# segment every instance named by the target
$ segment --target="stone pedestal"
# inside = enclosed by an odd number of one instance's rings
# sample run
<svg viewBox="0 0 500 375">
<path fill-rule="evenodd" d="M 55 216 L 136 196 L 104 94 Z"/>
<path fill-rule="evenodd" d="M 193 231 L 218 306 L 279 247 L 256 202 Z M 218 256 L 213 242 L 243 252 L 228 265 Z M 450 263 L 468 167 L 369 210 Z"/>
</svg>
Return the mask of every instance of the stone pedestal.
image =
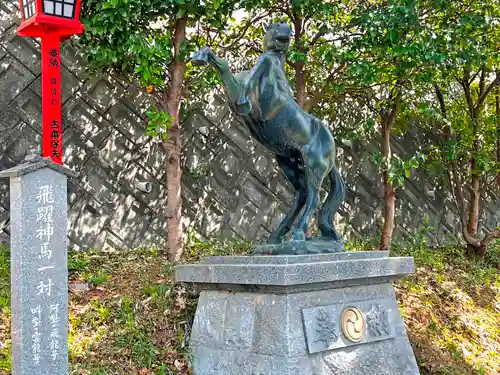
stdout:
<svg viewBox="0 0 500 375">
<path fill-rule="evenodd" d="M 195 375 L 413 375 L 419 374 L 417 364 L 406 334 L 391 282 L 411 273 L 413 269 L 413 258 L 389 258 L 386 251 L 346 252 L 316 255 L 233 257 L 210 257 L 202 259 L 199 264 L 182 265 L 176 268 L 176 282 L 196 283 L 201 292 L 192 330 L 190 344 Z"/>
</svg>

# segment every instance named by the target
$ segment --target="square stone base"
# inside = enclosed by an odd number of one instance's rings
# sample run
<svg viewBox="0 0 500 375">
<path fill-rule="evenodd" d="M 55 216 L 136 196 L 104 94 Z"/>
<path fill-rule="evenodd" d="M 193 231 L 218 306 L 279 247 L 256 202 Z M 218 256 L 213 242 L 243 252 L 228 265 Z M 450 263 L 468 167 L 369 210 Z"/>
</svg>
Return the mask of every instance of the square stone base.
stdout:
<svg viewBox="0 0 500 375">
<path fill-rule="evenodd" d="M 404 328 L 391 280 L 411 272 L 412 263 L 406 258 L 388 258 L 385 252 L 347 253 L 315 256 L 247 257 L 207 258 L 201 264 L 182 266 L 177 270 L 177 281 L 192 281 L 198 279 L 201 293 L 191 334 L 190 348 L 193 355 L 193 369 L 195 375 L 386 375 L 419 375 L 419 370 Z M 359 278 L 358 271 L 366 276 Z M 312 276 L 306 272 L 316 272 Z"/>
</svg>

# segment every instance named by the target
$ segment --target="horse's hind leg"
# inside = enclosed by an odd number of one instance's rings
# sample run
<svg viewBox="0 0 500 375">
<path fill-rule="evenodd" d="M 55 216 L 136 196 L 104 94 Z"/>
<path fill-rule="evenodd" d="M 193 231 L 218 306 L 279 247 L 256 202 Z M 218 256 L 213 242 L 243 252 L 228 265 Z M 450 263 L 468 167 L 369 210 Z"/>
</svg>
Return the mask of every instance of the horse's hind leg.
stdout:
<svg viewBox="0 0 500 375">
<path fill-rule="evenodd" d="M 333 223 L 333 218 L 343 202 L 345 198 L 345 184 L 337 168 L 334 165 L 328 175 L 330 180 L 330 192 L 323 206 L 319 211 L 319 227 L 322 237 L 326 239 L 337 241 L 342 240 L 339 234 L 335 229 Z"/>
<path fill-rule="evenodd" d="M 306 202 L 307 192 L 305 184 L 305 178 L 304 171 L 299 168 L 300 161 L 293 161 L 289 158 L 286 158 L 281 156 L 277 156 L 276 159 L 279 165 L 285 174 L 287 178 L 292 184 L 296 191 L 295 199 L 291 208 L 276 230 L 272 233 L 267 243 L 280 243 L 283 236 L 290 231 L 299 213 Z"/>
<path fill-rule="evenodd" d="M 297 225 L 297 229 L 294 231 L 293 238 L 295 240 L 305 240 L 309 222 L 320 202 L 319 193 L 322 183 L 329 169 L 329 165 L 326 161 L 318 152 L 311 151 L 304 155 L 305 176 L 305 180 L 307 192 L 307 198 L 304 211 Z"/>
</svg>

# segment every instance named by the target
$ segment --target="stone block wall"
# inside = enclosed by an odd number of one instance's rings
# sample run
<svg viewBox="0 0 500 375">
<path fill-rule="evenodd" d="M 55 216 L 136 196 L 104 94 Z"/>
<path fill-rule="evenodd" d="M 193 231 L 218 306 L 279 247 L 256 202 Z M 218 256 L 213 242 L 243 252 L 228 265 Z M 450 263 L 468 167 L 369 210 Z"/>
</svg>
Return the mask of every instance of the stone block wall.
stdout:
<svg viewBox="0 0 500 375">
<path fill-rule="evenodd" d="M 162 150 L 156 142 L 145 135 L 144 112 L 148 106 L 147 98 L 134 88 L 124 86 L 108 76 L 90 77 L 83 70 L 76 51 L 66 44 L 62 50 L 64 150 L 64 163 L 79 173 L 79 177 L 69 183 L 69 238 L 74 248 L 132 248 L 141 245 L 163 246 L 166 240 L 166 220 L 163 212 L 166 193 Z M 277 169 L 274 159 L 263 147 L 252 140 L 247 130 L 231 114 L 219 95 L 215 94 L 200 110 L 192 113 L 184 123 L 184 165 L 183 188 L 185 233 L 193 231 L 206 238 L 217 236 L 256 239 L 267 235 L 275 228 L 293 200 L 293 189 Z M 15 30 L 19 20 L 15 1 L 5 0 L 0 4 L 0 170 L 20 164 L 28 153 L 40 153 L 41 133 L 41 88 L 39 43 L 35 40 L 18 37 Z M 348 236 L 367 236 L 376 233 L 381 211 L 381 188 L 377 172 L 367 160 L 371 152 L 378 149 L 375 143 L 355 144 L 339 146 L 339 161 L 349 189 L 347 199 L 337 220 Z M 427 217 L 441 236 L 457 229 L 456 207 L 442 189 L 432 187 L 423 176 L 415 176 L 398 195 L 397 232 L 400 236 L 410 235 Z M 0 180 L 0 241 L 7 242 L 9 235 L 9 189 L 7 180 Z M 500 203 L 488 205 L 485 226 L 492 226 L 500 210 Z M 413 139 L 399 139 L 394 141 L 396 153 L 403 154 L 415 143 Z M 141 193 L 136 187 L 140 181 L 152 181 L 152 194 Z"/>
</svg>

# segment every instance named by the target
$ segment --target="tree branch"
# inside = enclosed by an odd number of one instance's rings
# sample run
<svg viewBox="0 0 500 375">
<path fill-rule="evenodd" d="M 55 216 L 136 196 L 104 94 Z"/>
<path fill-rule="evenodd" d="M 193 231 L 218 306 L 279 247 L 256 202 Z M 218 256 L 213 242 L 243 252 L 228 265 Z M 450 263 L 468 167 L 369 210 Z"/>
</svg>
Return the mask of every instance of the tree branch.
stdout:
<svg viewBox="0 0 500 375">
<path fill-rule="evenodd" d="M 327 87 L 339 72 L 345 68 L 346 64 L 344 63 L 342 64 L 332 71 L 326 79 L 322 89 L 315 92 L 310 98 L 306 100 L 306 102 L 304 106 L 304 111 L 308 111 L 313 107 L 318 104 L 321 99 L 325 96 L 327 92 L 326 89 Z"/>
<path fill-rule="evenodd" d="M 222 51 L 226 51 L 234 47 L 245 35 L 250 27 L 270 14 L 268 13 L 270 12 L 265 12 L 253 18 L 248 20 L 246 25 L 243 28 L 240 33 L 236 36 L 231 36 L 228 38 L 233 39 L 234 37 L 234 41 L 230 44 L 226 46 L 221 47 Z"/>
<path fill-rule="evenodd" d="M 483 94 L 485 90 L 485 86 L 486 74 L 484 66 L 481 69 L 481 75 L 479 85 L 479 92 L 478 97 L 481 97 Z"/>
<path fill-rule="evenodd" d="M 463 78 L 458 80 L 459 83 L 462 87 L 463 88 L 467 103 L 470 116 L 473 118 L 475 117 L 475 108 L 472 97 L 470 88 L 470 84 L 468 78 L 469 76 L 466 70 L 464 70 L 464 74 Z"/>
<path fill-rule="evenodd" d="M 461 210 L 461 222 L 462 234 L 465 241 L 470 245 L 479 248 L 481 244 L 477 239 L 470 235 L 468 228 L 467 211 L 467 205 L 463 191 L 462 187 L 462 183 L 460 178 L 456 161 L 452 159 L 452 169 L 453 183 L 455 186 L 455 195 L 458 199 Z"/>
<path fill-rule="evenodd" d="M 314 36 L 311 41 L 309 45 L 309 48 L 314 46 L 321 37 L 325 35 L 328 30 L 328 27 L 324 24 L 323 24 L 318 31 Z"/>
<path fill-rule="evenodd" d="M 479 98 L 476 105 L 475 109 L 478 110 L 484 103 L 486 99 L 490 92 L 500 84 L 500 73 L 498 72 L 497 71 L 495 79 L 490 83 Z"/>
<path fill-rule="evenodd" d="M 493 240 L 498 239 L 500 238 L 500 227 L 498 227 L 498 228 L 492 231 L 485 236 L 481 242 L 481 247 L 487 248 L 487 247 Z"/>
</svg>

